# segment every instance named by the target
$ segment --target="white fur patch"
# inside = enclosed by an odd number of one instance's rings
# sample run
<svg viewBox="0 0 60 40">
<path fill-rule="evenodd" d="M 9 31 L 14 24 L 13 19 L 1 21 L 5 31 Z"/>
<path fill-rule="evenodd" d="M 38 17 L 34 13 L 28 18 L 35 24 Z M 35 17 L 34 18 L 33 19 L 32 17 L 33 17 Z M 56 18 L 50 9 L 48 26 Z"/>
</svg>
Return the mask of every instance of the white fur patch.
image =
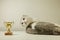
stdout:
<svg viewBox="0 0 60 40">
<path fill-rule="evenodd" d="M 37 22 L 35 22 L 31 25 L 33 30 L 34 28 L 35 30 L 35 24 L 36 26 Z"/>
</svg>

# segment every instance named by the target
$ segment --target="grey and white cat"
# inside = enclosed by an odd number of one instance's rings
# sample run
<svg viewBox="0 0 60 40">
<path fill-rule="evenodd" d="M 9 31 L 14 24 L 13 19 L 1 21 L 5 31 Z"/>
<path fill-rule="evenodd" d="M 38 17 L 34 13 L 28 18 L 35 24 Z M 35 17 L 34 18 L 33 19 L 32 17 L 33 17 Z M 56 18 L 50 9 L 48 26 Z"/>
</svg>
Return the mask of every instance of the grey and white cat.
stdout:
<svg viewBox="0 0 60 40">
<path fill-rule="evenodd" d="M 26 27 L 26 32 L 30 34 L 37 34 L 50 35 L 60 35 L 60 27 L 57 25 L 53 23 L 47 22 L 34 21 L 33 20 L 32 18 L 26 15 L 23 15 L 21 19 L 21 25 L 24 27 Z"/>
</svg>

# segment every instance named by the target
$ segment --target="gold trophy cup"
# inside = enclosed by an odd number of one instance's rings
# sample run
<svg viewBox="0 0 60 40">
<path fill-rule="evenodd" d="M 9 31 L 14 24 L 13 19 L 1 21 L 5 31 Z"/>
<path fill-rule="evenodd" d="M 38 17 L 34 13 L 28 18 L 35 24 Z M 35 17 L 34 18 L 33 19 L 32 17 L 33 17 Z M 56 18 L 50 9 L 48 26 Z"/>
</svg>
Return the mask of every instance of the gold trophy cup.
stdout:
<svg viewBox="0 0 60 40">
<path fill-rule="evenodd" d="M 5 32 L 5 35 L 12 35 L 11 29 L 13 22 L 4 22 L 7 30 L 7 32 Z"/>
</svg>

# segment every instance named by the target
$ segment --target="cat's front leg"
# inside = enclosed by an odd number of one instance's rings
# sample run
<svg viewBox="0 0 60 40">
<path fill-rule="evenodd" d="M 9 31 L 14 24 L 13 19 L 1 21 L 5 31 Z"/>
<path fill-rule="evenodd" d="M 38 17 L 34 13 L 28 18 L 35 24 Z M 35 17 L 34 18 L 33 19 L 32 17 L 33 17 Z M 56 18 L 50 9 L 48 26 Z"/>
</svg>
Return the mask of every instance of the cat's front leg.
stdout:
<svg viewBox="0 0 60 40">
<path fill-rule="evenodd" d="M 26 31 L 27 33 L 32 34 L 38 34 L 38 31 L 34 29 L 30 28 L 27 28 Z"/>
</svg>

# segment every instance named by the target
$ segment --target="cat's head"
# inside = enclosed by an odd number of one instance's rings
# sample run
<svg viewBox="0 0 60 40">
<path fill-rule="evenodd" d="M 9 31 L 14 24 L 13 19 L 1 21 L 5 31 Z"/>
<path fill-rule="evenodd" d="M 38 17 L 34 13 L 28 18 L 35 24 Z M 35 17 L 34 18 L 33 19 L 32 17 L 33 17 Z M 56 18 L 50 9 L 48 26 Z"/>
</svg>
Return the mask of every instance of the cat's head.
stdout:
<svg viewBox="0 0 60 40">
<path fill-rule="evenodd" d="M 21 20 L 21 22 L 20 22 L 23 27 L 27 27 L 29 24 L 30 23 L 34 20 L 33 19 L 27 15 L 22 15 Z"/>
</svg>

